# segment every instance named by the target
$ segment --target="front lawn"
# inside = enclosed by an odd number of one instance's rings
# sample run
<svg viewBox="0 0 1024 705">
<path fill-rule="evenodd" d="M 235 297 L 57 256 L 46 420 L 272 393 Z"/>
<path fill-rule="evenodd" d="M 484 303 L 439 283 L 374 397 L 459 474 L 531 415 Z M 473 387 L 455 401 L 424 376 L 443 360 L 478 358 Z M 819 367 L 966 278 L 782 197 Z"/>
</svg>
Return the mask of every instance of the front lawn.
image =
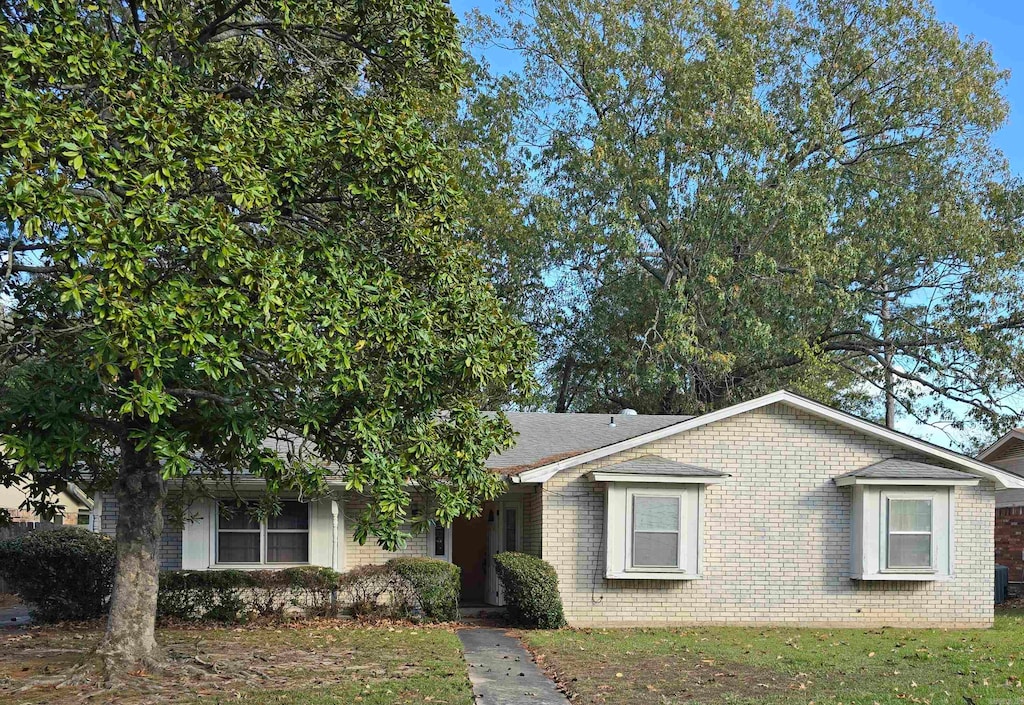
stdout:
<svg viewBox="0 0 1024 705">
<path fill-rule="evenodd" d="M 151 703 L 246 703 L 252 705 L 362 705 L 421 704 L 472 705 L 472 695 L 458 639 L 453 632 L 441 628 L 395 627 L 365 627 L 339 621 L 252 628 L 177 628 L 160 630 L 158 638 L 174 658 L 166 672 L 135 674 L 111 691 L 90 682 L 66 684 L 68 672 L 101 637 L 97 627 L 49 627 L 26 630 L 0 630 L 0 704 L 101 703 L 115 705 Z"/>
<path fill-rule="evenodd" d="M 544 667 L 559 680 L 574 697 L 574 702 L 605 705 L 666 705 L 674 703 L 773 705 L 903 705 L 917 703 L 936 705 L 1007 705 L 1024 702 L 1024 616 L 998 616 L 994 629 L 957 631 L 880 629 L 876 630 L 772 629 L 715 627 L 711 628 L 621 630 L 566 630 L 555 632 L 524 632 L 522 637 Z"/>
</svg>

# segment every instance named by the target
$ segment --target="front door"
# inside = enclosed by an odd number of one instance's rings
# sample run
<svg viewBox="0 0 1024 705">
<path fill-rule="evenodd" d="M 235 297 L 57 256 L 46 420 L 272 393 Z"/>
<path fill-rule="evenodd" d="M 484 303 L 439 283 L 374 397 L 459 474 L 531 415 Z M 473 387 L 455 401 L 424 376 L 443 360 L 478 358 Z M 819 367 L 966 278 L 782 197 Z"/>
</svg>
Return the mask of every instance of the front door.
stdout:
<svg viewBox="0 0 1024 705">
<path fill-rule="evenodd" d="M 485 603 L 500 606 L 505 605 L 502 588 L 495 569 L 494 556 L 503 551 L 520 551 L 522 546 L 522 505 L 520 499 L 510 499 L 492 503 L 485 508 L 484 515 L 488 517 L 487 548 L 487 567 Z"/>
<path fill-rule="evenodd" d="M 461 588 L 460 601 L 469 604 L 483 604 L 486 588 L 487 537 L 488 537 L 486 508 L 484 513 L 479 516 L 471 518 L 459 518 L 454 521 L 452 527 L 452 562 L 461 569 Z"/>
</svg>

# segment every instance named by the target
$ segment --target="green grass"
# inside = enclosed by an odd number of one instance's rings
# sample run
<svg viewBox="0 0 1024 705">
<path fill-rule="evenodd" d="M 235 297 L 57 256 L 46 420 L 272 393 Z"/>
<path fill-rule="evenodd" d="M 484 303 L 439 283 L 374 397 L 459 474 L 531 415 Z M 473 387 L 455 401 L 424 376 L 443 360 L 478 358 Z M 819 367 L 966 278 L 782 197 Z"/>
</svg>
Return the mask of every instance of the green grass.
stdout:
<svg viewBox="0 0 1024 705">
<path fill-rule="evenodd" d="M 250 705 L 335 705 L 339 703 L 363 705 L 421 704 L 472 705 L 472 695 L 459 641 L 454 633 L 445 629 L 401 626 L 362 627 L 348 622 L 313 622 L 304 624 L 248 628 L 171 628 L 159 630 L 158 639 L 172 657 L 165 672 L 133 674 L 111 691 L 92 684 L 55 688 L 62 675 L 78 662 L 101 637 L 95 627 L 76 629 L 63 626 L 26 631 L 0 631 L 0 703 L 8 704 L 79 703 L 88 696 L 87 702 L 132 705 L 146 703 L 244 703 Z"/>
<path fill-rule="evenodd" d="M 908 703 L 998 705 L 1024 703 L 1024 616 L 998 616 L 993 630 L 928 630 L 772 629 L 717 627 L 681 629 L 579 630 L 523 633 L 525 642 L 581 703 L 645 705 L 691 702 L 760 705 L 904 705 Z"/>
</svg>

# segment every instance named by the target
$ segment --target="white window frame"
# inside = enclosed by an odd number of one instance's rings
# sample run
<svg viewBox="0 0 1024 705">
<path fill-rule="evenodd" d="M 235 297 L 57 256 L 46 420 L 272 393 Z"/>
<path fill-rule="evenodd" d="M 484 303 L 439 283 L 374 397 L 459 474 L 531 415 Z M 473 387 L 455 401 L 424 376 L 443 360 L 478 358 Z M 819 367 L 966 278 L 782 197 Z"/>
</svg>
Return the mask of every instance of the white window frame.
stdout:
<svg viewBox="0 0 1024 705">
<path fill-rule="evenodd" d="M 221 504 L 236 503 L 232 500 L 215 500 L 213 516 L 214 520 L 211 541 L 211 554 L 214 558 L 214 565 L 228 567 L 240 567 L 271 566 L 277 568 L 310 565 L 309 557 L 312 553 L 313 518 L 311 508 L 311 504 L 292 499 L 283 499 L 282 502 L 297 502 L 306 508 L 307 516 L 307 529 L 268 529 L 268 522 L 266 518 L 260 520 L 258 529 L 220 529 Z M 220 560 L 219 551 L 219 534 L 223 533 L 258 533 L 260 537 L 260 560 L 256 562 L 226 562 Z M 268 533 L 305 533 L 307 537 L 307 562 L 267 562 Z M 234 511 L 244 511 L 243 507 L 235 507 Z"/>
<path fill-rule="evenodd" d="M 936 534 L 937 524 L 937 505 L 939 499 L 933 491 L 923 490 L 917 491 L 913 490 L 891 491 L 882 490 L 880 494 L 881 502 L 881 511 L 880 524 L 883 528 L 884 534 L 879 548 L 880 554 L 880 571 L 884 573 L 906 573 L 913 574 L 937 572 L 936 561 L 937 538 Z M 892 500 L 901 501 L 927 501 L 930 509 L 930 530 L 926 532 L 895 532 L 904 535 L 922 535 L 927 534 L 929 538 L 929 564 L 925 566 L 890 566 L 890 539 L 893 533 L 890 527 L 890 518 L 891 504 Z"/>
<path fill-rule="evenodd" d="M 627 505 L 626 510 L 626 572 L 685 572 L 685 545 L 686 541 L 685 530 L 685 498 L 682 491 L 643 489 L 638 489 L 632 488 L 627 490 L 626 497 Z M 675 565 L 638 565 L 634 563 L 635 540 L 637 531 L 636 524 L 635 504 L 638 498 L 643 499 L 671 499 L 675 501 L 677 510 L 677 523 L 676 530 L 677 544 L 676 561 Z M 670 533 L 668 532 L 658 532 L 643 531 L 639 533 Z"/>
</svg>

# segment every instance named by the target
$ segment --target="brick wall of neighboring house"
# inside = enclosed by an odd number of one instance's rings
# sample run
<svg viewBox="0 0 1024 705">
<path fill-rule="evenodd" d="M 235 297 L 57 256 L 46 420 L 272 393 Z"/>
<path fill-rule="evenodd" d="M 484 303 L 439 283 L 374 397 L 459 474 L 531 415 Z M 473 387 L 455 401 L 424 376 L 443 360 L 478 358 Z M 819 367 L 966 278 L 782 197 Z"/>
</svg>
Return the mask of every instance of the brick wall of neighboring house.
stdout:
<svg viewBox="0 0 1024 705">
<path fill-rule="evenodd" d="M 1013 507 L 1003 507 L 995 509 L 995 563 L 1009 567 L 1009 581 L 1016 583 L 1024 583 L 1024 505 Z"/>
<path fill-rule="evenodd" d="M 171 521 L 169 517 L 165 512 L 164 519 L 164 526 L 158 551 L 160 570 L 177 570 L 181 568 L 182 554 L 182 529 Z M 118 506 L 117 499 L 111 494 L 103 494 L 100 498 L 102 509 L 99 531 L 112 537 L 116 536 L 116 526 L 118 518 Z"/>
<path fill-rule="evenodd" d="M 555 566 L 567 617 L 573 625 L 621 625 L 633 623 L 784 623 L 810 625 L 876 626 L 887 625 L 986 627 L 993 622 L 993 537 L 994 487 L 986 480 L 976 487 L 955 488 L 955 579 L 943 582 L 860 582 L 849 579 L 850 525 L 850 489 L 835 486 L 832 477 L 890 457 L 916 458 L 902 449 L 778 403 L 559 473 L 543 485 L 543 557 Z M 686 581 L 605 580 L 604 488 L 585 476 L 600 467 L 650 453 L 731 473 L 726 482 L 706 488 L 702 578 Z"/>
</svg>

